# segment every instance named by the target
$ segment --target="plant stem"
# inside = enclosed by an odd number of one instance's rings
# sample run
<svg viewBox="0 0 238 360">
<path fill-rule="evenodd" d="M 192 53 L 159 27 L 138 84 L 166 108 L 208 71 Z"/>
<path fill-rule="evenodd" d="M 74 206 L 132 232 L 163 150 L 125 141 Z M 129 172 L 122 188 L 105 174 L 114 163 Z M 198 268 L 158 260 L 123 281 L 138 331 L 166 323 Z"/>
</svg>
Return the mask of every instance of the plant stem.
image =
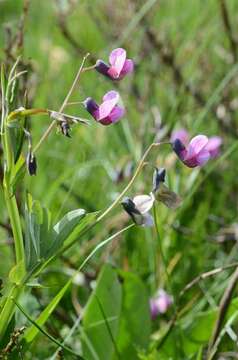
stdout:
<svg viewBox="0 0 238 360">
<path fill-rule="evenodd" d="M 15 303 L 11 300 L 13 299 L 17 300 L 21 293 L 22 289 L 22 287 L 16 284 L 14 284 L 14 285 L 9 292 L 7 296 L 7 299 L 4 305 L 0 315 L 0 340 L 2 339 L 7 329 L 9 323 L 14 313 L 15 309 Z"/>
<path fill-rule="evenodd" d="M 22 261 L 24 265 L 25 256 L 24 253 L 24 245 L 23 238 L 19 213 L 15 196 L 11 194 L 8 188 L 5 188 L 4 192 L 5 198 L 6 203 L 12 229 L 14 239 L 15 247 L 16 260 L 16 264 L 18 264 Z"/>
<path fill-rule="evenodd" d="M 152 148 L 158 146 L 162 144 L 160 143 L 152 143 L 147 149 L 142 157 L 134 174 L 127 186 L 125 188 L 110 206 L 97 218 L 97 222 L 101 221 L 120 201 L 132 185 L 139 174 L 144 165 L 144 162 L 145 160 Z"/>
<path fill-rule="evenodd" d="M 84 57 L 79 69 L 69 91 L 66 96 L 59 110 L 59 113 L 63 112 L 64 108 L 66 107 L 69 100 L 80 78 L 80 76 L 83 71 L 84 64 L 89 54 L 85 54 L 87 55 Z M 52 130 L 58 121 L 54 120 L 52 122 L 46 130 L 37 144 L 33 150 L 33 152 L 36 152 L 49 135 Z"/>
</svg>

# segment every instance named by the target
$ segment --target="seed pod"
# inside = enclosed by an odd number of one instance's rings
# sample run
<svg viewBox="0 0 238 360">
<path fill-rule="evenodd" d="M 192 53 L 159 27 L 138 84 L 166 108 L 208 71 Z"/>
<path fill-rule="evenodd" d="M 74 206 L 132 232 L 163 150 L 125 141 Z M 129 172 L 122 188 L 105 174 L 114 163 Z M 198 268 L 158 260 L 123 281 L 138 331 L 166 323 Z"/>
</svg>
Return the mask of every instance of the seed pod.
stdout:
<svg viewBox="0 0 238 360">
<path fill-rule="evenodd" d="M 37 167 L 36 157 L 34 155 L 30 150 L 27 155 L 26 161 L 26 165 L 28 170 L 29 175 L 36 175 Z"/>
</svg>

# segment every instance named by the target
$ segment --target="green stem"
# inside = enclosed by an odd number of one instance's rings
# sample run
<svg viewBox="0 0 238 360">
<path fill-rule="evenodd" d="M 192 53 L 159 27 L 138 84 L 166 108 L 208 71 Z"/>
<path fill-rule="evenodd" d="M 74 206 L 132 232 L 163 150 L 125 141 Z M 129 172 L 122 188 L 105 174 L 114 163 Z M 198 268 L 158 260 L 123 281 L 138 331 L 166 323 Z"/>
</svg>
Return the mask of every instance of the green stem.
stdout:
<svg viewBox="0 0 238 360">
<path fill-rule="evenodd" d="M 12 229 L 14 240 L 15 245 L 16 263 L 18 264 L 22 261 L 24 265 L 25 258 L 24 249 L 24 245 L 21 226 L 19 213 L 15 196 L 11 194 L 8 188 L 5 188 L 4 192 L 5 198 L 6 203 Z"/>
<path fill-rule="evenodd" d="M 16 265 L 21 264 L 23 271 L 23 278 L 25 274 L 25 259 L 24 246 L 21 223 L 16 199 L 12 191 L 10 183 L 11 175 L 11 171 L 14 165 L 13 159 L 13 155 L 10 138 L 9 129 L 6 124 L 7 119 L 6 117 L 4 125 L 3 144 L 4 153 L 6 161 L 6 168 L 5 168 L 3 184 L 5 200 L 7 208 L 14 239 L 16 261 Z M 3 337 L 9 323 L 14 313 L 15 309 L 15 305 L 12 301 L 11 298 L 17 299 L 22 291 L 23 285 L 21 286 L 18 284 L 14 284 L 11 288 L 7 296 L 7 299 L 0 314 L 0 338 Z"/>
<path fill-rule="evenodd" d="M 4 305 L 0 315 L 0 340 L 2 339 L 7 329 L 9 323 L 14 313 L 15 309 L 15 304 L 12 299 L 13 299 L 17 300 L 21 293 L 22 289 L 22 287 L 16 284 L 14 284 L 14 285 L 9 292 L 7 296 L 7 299 Z"/>
</svg>

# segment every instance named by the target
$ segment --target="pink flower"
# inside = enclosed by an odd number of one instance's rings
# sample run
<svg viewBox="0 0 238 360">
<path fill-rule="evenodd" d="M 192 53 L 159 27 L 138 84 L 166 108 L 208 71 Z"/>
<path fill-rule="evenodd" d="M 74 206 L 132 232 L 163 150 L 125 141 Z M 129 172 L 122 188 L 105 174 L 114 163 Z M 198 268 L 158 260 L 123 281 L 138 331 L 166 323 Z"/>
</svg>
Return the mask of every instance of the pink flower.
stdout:
<svg viewBox="0 0 238 360">
<path fill-rule="evenodd" d="M 182 128 L 178 130 L 174 130 L 171 135 L 171 142 L 173 142 L 177 139 L 179 139 L 185 146 L 189 141 L 189 133 L 185 130 L 187 129 Z"/>
<path fill-rule="evenodd" d="M 171 296 L 166 293 L 167 292 L 162 289 L 160 289 L 156 295 L 156 296 L 150 299 L 150 309 L 151 317 L 153 320 L 159 315 L 157 314 L 162 314 L 166 313 L 168 309 L 171 305 L 173 302 L 173 300 Z"/>
<path fill-rule="evenodd" d="M 187 144 L 184 134 L 179 134 L 176 139 L 174 135 L 172 140 L 173 149 L 183 163 L 189 167 L 194 168 L 192 167 L 200 166 L 204 165 L 210 158 L 213 158 L 219 154 L 219 149 L 222 143 L 222 138 L 215 136 L 209 139 L 204 135 L 197 135 L 190 141 L 188 145 Z"/>
<path fill-rule="evenodd" d="M 126 50 L 125 50 L 121 48 L 117 48 L 112 51 L 109 57 L 109 64 L 111 65 L 106 64 L 105 62 L 101 60 L 97 60 L 95 68 L 97 71 L 110 78 L 113 80 L 120 80 L 126 76 L 124 75 L 126 75 L 133 72 L 134 68 L 134 64 L 132 60 L 126 58 Z"/>
<path fill-rule="evenodd" d="M 123 116 L 125 112 L 123 108 L 119 107 L 117 104 L 119 100 L 119 94 L 115 91 L 110 91 L 104 95 L 102 104 L 98 105 L 92 98 L 88 98 L 84 101 L 84 105 L 88 112 L 92 115 L 95 120 L 103 125 L 109 125 L 113 123 L 115 123 Z"/>
</svg>

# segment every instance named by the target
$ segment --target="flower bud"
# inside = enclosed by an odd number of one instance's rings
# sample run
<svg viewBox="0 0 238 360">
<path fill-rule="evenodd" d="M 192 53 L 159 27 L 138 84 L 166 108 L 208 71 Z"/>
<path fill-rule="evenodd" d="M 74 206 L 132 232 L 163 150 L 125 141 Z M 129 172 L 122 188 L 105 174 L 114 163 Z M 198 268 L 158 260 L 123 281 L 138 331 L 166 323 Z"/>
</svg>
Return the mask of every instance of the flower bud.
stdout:
<svg viewBox="0 0 238 360">
<path fill-rule="evenodd" d="M 165 181 L 165 178 L 166 172 L 165 168 L 159 168 L 161 169 L 155 168 L 155 170 L 153 176 L 153 190 L 151 191 L 156 192 L 158 190 L 160 183 Z"/>
<path fill-rule="evenodd" d="M 26 165 L 28 170 L 29 175 L 36 175 L 37 168 L 37 164 L 36 159 L 34 155 L 30 150 L 27 155 L 26 161 Z"/>
</svg>

